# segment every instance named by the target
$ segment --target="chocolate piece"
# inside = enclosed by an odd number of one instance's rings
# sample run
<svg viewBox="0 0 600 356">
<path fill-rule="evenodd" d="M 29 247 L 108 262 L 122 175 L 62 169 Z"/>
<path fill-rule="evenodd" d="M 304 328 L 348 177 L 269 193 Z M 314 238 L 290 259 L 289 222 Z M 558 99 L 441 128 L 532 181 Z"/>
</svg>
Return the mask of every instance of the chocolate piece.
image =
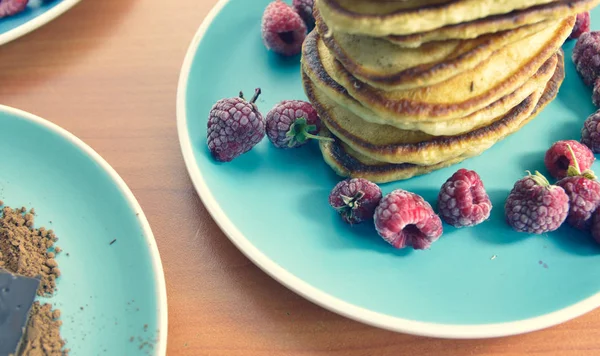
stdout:
<svg viewBox="0 0 600 356">
<path fill-rule="evenodd" d="M 36 279 L 12 274 L 0 269 L 0 356 L 6 356 L 15 354 L 20 344 L 28 318 L 29 313 L 36 296 L 36 292 L 40 283 L 40 279 Z"/>
</svg>

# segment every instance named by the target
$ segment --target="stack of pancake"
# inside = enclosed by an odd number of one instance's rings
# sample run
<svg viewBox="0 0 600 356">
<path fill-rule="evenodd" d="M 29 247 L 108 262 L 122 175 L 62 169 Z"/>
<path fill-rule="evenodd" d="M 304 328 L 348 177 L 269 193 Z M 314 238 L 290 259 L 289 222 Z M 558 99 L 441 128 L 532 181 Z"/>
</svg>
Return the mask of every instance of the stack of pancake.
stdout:
<svg viewBox="0 0 600 356">
<path fill-rule="evenodd" d="M 572 31 L 577 13 L 587 11 L 598 4 L 600 0 L 550 1 L 546 0 L 316 0 L 314 9 L 317 26 L 309 35 L 304 44 L 302 59 L 302 72 L 305 91 L 324 122 L 323 136 L 332 137 L 333 141 L 321 141 L 320 146 L 325 161 L 341 176 L 366 178 L 379 183 L 405 179 L 452 165 L 482 153 L 500 140 L 517 131 L 536 116 L 555 97 L 564 78 L 564 57 L 561 47 Z"/>
</svg>

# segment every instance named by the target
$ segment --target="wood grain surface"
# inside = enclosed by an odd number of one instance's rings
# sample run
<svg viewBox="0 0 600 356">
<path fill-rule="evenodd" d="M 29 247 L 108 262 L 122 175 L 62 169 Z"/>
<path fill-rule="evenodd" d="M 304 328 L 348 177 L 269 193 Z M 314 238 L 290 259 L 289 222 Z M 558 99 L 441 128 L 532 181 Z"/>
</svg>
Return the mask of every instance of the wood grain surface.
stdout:
<svg viewBox="0 0 600 356">
<path fill-rule="evenodd" d="M 168 355 L 245 355 L 384 355 L 455 356 L 478 355 L 510 356 L 517 355 L 600 355 L 600 310 L 562 325 L 543 331 L 509 338 L 471 341 L 430 339 L 392 333 L 363 325 L 339 316 L 314 305 L 284 288 L 253 265 L 233 246 L 214 223 L 197 196 L 185 169 L 176 132 L 175 99 L 180 66 L 193 35 L 216 0 L 84 0 L 73 9 L 41 29 L 0 48 L 0 103 L 32 112 L 54 122 L 72 132 L 100 153 L 121 175 L 137 197 L 149 220 L 157 239 L 166 274 L 169 308 Z"/>
</svg>

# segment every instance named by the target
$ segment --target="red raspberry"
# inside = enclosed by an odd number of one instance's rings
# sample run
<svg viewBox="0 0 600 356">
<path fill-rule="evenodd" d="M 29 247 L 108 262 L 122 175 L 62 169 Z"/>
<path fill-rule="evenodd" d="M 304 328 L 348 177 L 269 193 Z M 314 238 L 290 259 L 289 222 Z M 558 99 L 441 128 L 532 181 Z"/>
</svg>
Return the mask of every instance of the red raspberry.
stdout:
<svg viewBox="0 0 600 356">
<path fill-rule="evenodd" d="M 584 32 L 579 38 L 573 50 L 572 59 L 576 66 L 576 69 L 586 85 L 592 86 L 596 80 L 600 75 L 600 32 Z"/>
<path fill-rule="evenodd" d="M 302 146 L 307 143 L 309 139 L 316 139 L 327 140 L 329 139 L 317 136 L 321 128 L 321 122 L 316 111 L 310 103 L 302 101 L 295 100 L 291 101 L 284 101 L 275 106 L 267 115 L 266 120 L 266 127 L 267 135 L 272 143 L 278 148 L 296 148 Z"/>
<path fill-rule="evenodd" d="M 378 232 L 381 237 L 393 246 L 400 249 L 411 246 L 416 250 L 428 249 L 432 243 L 439 239 L 443 232 L 442 221 L 435 213 L 430 205 L 421 197 L 413 193 L 398 189 L 384 197 L 375 212 L 375 225 Z"/>
<path fill-rule="evenodd" d="M 0 0 L 0 18 L 2 18 L 10 16 L 15 15 L 25 10 L 30 0 Z"/>
<path fill-rule="evenodd" d="M 594 239 L 600 244 L 600 208 L 593 213 L 592 220 L 591 233 Z"/>
<path fill-rule="evenodd" d="M 591 31 L 590 30 L 590 13 L 588 12 L 577 14 L 576 23 L 570 36 L 568 37 L 571 39 L 576 39 L 580 37 L 583 33 Z"/>
<path fill-rule="evenodd" d="M 315 19 L 313 13 L 314 4 L 314 0 L 293 0 L 293 6 L 297 13 L 301 16 L 310 32 L 315 26 Z"/>
<path fill-rule="evenodd" d="M 329 199 L 329 204 L 338 211 L 344 221 L 352 225 L 373 219 L 374 212 L 382 197 L 381 189 L 375 184 L 367 180 L 359 178 L 355 178 L 342 181 L 336 185 L 330 194 Z"/>
<path fill-rule="evenodd" d="M 464 169 L 460 169 L 450 178 L 446 181 L 442 187 L 438 197 L 438 210 L 442 219 L 447 223 L 455 227 L 469 227 L 477 225 L 483 222 L 489 218 L 492 208 L 492 204 L 479 175 L 475 172 Z"/>
<path fill-rule="evenodd" d="M 241 92 L 239 97 L 219 100 L 213 107 L 210 112 L 208 122 L 208 146 L 212 155 L 217 161 L 228 162 L 249 151 L 265 137 L 265 126 L 263 118 L 255 103 L 261 92 L 258 88 L 253 98 L 248 102 L 243 97 Z"/>
<path fill-rule="evenodd" d="M 563 188 L 551 185 L 545 177 L 538 172 L 534 175 L 530 174 L 526 177 L 516 182 L 507 199 L 505 205 L 505 213 L 507 222 L 515 231 L 536 234 L 541 234 L 556 230 L 562 225 L 566 218 L 569 211 L 569 198 Z"/>
<path fill-rule="evenodd" d="M 307 34 L 307 28 L 300 15 L 293 10 L 290 6 L 280 0 L 277 0 L 268 5 L 263 16 L 262 25 L 262 35 L 265 46 L 275 52 L 285 56 L 294 56 L 301 52 L 302 46 Z"/>
<path fill-rule="evenodd" d="M 600 110 L 593 114 L 588 117 L 584 123 L 581 134 L 581 142 L 591 149 L 593 153 L 600 153 Z"/>
<path fill-rule="evenodd" d="M 554 178 L 561 179 L 567 176 L 567 172 L 570 166 L 574 164 L 572 157 L 571 150 L 574 152 L 578 166 L 579 171 L 585 171 L 589 169 L 595 160 L 595 157 L 588 147 L 574 140 L 557 141 L 546 153 L 545 158 L 545 165 L 547 169 Z"/>
<path fill-rule="evenodd" d="M 596 179 L 595 175 L 590 169 L 582 173 L 579 169 L 577 163 L 577 158 L 571 149 L 571 156 L 574 164 L 569 167 L 568 176 L 560 180 L 557 185 L 563 188 L 569 197 L 570 205 L 569 213 L 567 219 L 567 223 L 579 229 L 586 230 L 590 228 L 591 224 L 591 218 L 593 213 L 600 205 L 600 184 Z"/>
</svg>

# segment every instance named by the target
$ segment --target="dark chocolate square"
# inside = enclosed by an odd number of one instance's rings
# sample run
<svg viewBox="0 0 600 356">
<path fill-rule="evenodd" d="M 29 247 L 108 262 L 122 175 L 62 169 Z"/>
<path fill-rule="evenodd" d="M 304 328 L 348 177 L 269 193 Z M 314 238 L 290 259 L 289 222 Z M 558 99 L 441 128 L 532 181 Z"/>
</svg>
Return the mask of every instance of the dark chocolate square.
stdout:
<svg viewBox="0 0 600 356">
<path fill-rule="evenodd" d="M 30 310 L 34 302 L 40 281 L 37 279 L 14 275 L 0 269 L 0 356 L 7 356 L 16 353 L 19 346 L 27 323 Z"/>
</svg>

